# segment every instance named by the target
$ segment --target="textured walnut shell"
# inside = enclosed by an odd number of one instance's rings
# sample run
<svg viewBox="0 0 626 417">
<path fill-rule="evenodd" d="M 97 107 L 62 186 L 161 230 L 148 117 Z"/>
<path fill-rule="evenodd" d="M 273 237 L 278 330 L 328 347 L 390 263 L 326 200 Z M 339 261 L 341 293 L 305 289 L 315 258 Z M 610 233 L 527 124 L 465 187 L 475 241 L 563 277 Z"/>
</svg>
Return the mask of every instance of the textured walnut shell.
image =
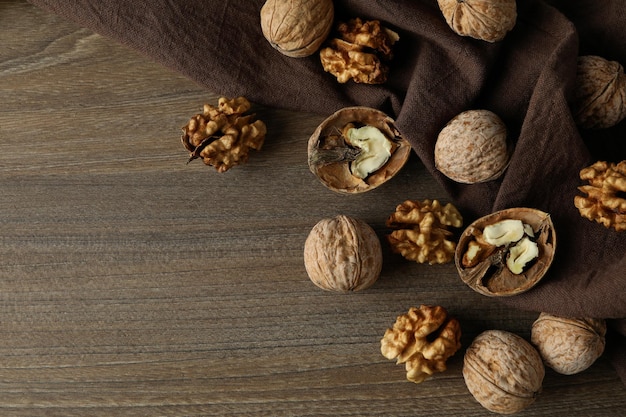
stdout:
<svg viewBox="0 0 626 417">
<path fill-rule="evenodd" d="M 577 65 L 577 75 L 575 92 L 574 115 L 576 123 L 583 128 L 606 128 L 614 126 L 626 117 L 626 77 L 621 63 L 610 61 L 598 56 L 589 55 L 579 57 Z"/>
<path fill-rule="evenodd" d="M 592 365 L 602 354 L 605 348 L 606 322 L 601 319 L 560 317 L 546 313 L 541 313 L 537 320 L 532 324 L 531 341 L 539 352 L 546 366 L 561 374 L 570 375 L 584 371 Z"/>
<path fill-rule="evenodd" d="M 484 407 L 490 411 L 503 414 L 510 414 L 521 411 L 531 405 L 541 391 L 545 372 L 541 357 L 534 347 L 523 338 L 513 333 L 497 330 L 488 330 L 477 336 L 467 350 L 464 357 L 463 376 L 468 389 L 477 401 Z"/>
<path fill-rule="evenodd" d="M 341 292 L 359 291 L 368 288 L 376 282 L 381 272 L 383 259 L 381 243 L 375 232 L 367 223 L 362 220 L 343 215 L 339 215 L 333 218 L 322 219 L 311 230 L 305 242 L 304 249 L 304 257 L 305 267 L 311 281 L 317 286 L 325 290 Z"/>
<path fill-rule="evenodd" d="M 408 141 L 404 139 L 395 125 L 395 121 L 384 113 L 372 108 L 356 106 L 343 108 L 326 118 L 315 130 L 308 141 L 308 164 L 310 169 L 327 188 L 339 193 L 353 194 L 369 191 L 376 188 L 394 177 L 406 163 L 411 153 L 411 147 Z M 330 138 L 336 137 L 346 125 L 351 123 L 358 125 L 367 125 L 376 127 L 393 143 L 392 154 L 388 161 L 379 169 L 363 179 L 358 178 L 350 172 L 349 162 L 343 161 L 328 163 L 320 163 L 315 156 L 320 150 L 329 147 Z"/>
<path fill-rule="evenodd" d="M 334 8 L 332 0 L 293 0 L 289 1 L 273 0 L 267 0 L 261 9 L 260 16 L 263 35 L 273 47 L 286 56 L 295 57 L 305 57 L 313 54 L 318 50 L 329 34 L 333 24 Z"/>
<path fill-rule="evenodd" d="M 466 36 L 490 42 L 494 42 L 502 40 L 506 35 L 515 25 L 517 17 L 516 3 L 515 0 L 438 0 L 439 7 L 447 23 L 454 32 L 462 36 Z"/>
<path fill-rule="evenodd" d="M 469 225 L 462 234 L 459 240 L 455 254 L 455 263 L 461 279 L 471 288 L 481 294 L 488 296 L 510 296 L 526 292 L 538 284 L 549 268 L 554 258 L 556 247 L 556 235 L 552 221 L 549 214 L 539 210 L 530 208 L 510 208 L 493 213 L 478 219 Z M 470 242 L 476 233 L 481 233 L 485 226 L 496 223 L 506 219 L 517 219 L 531 226 L 534 232 L 539 251 L 538 257 L 520 274 L 513 274 L 504 263 L 505 251 L 497 250 L 475 266 L 471 267 L 463 267 L 462 260 Z"/>
<path fill-rule="evenodd" d="M 471 184 L 489 181 L 500 177 L 507 167 L 510 159 L 510 154 L 507 143 L 507 130 L 503 121 L 493 112 L 486 110 L 469 110 L 459 114 L 449 121 L 439 134 L 434 148 L 435 165 L 437 169 L 449 178 L 457 182 Z"/>
</svg>

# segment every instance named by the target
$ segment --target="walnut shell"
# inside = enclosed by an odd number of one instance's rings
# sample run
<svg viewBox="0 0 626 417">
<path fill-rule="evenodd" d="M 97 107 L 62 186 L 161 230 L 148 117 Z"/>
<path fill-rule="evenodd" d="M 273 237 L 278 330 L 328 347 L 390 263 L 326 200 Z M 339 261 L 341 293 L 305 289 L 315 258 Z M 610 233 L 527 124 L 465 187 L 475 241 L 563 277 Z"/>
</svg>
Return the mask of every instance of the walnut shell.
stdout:
<svg viewBox="0 0 626 417">
<path fill-rule="evenodd" d="M 486 110 L 469 110 L 459 114 L 449 121 L 439 134 L 435 146 L 434 155 L 436 168 L 445 175 L 456 182 L 470 184 L 489 181 L 500 177 L 507 167 L 510 159 L 510 154 L 507 144 L 507 130 L 503 121 L 493 112 Z"/>
<path fill-rule="evenodd" d="M 343 215 L 339 215 L 333 218 L 322 219 L 311 230 L 305 242 L 304 249 L 304 261 L 306 270 L 312 282 L 317 286 L 325 290 L 344 292 L 358 291 L 368 288 L 376 282 L 382 270 L 383 257 L 381 243 L 375 232 L 367 223 L 362 220 Z"/>
<path fill-rule="evenodd" d="M 369 191 L 376 188 L 394 177 L 406 163 L 411 153 L 411 147 L 408 141 L 404 139 L 395 125 L 395 121 L 384 113 L 372 108 L 358 106 L 343 108 L 332 114 L 321 123 L 312 134 L 308 142 L 308 164 L 311 171 L 327 188 L 338 193 L 353 194 Z M 391 156 L 383 166 L 363 179 L 356 177 L 350 170 L 350 159 L 349 154 L 353 149 L 347 145 L 342 132 L 345 127 L 351 124 L 357 126 L 372 126 L 378 128 L 392 143 Z"/>
<path fill-rule="evenodd" d="M 456 33 L 462 36 L 466 36 L 490 42 L 494 42 L 502 40 L 506 35 L 515 25 L 517 17 L 516 3 L 515 0 L 438 0 L 439 7 L 449 26 Z"/>
<path fill-rule="evenodd" d="M 556 247 L 556 235 L 550 215 L 540 210 L 529 208 L 511 208 L 492 213 L 476 220 L 466 228 L 459 239 L 455 255 L 455 263 L 461 279 L 471 288 L 481 294 L 488 296 L 510 296 L 526 292 L 538 284 L 549 268 L 554 258 Z M 505 261 L 508 247 L 504 246 L 490 252 L 476 265 L 467 267 L 463 263 L 463 258 L 467 251 L 471 242 L 475 242 L 486 226 L 499 222 L 506 219 L 516 219 L 532 227 L 535 241 L 538 247 L 538 256 L 521 274 L 515 274 L 508 269 Z"/>
<path fill-rule="evenodd" d="M 545 372 L 541 357 L 534 347 L 522 337 L 509 332 L 498 330 L 488 330 L 478 335 L 467 349 L 464 357 L 463 376 L 468 389 L 477 401 L 484 407 L 490 411 L 503 414 L 510 414 L 521 411 L 531 405 L 541 391 Z"/>
<path fill-rule="evenodd" d="M 318 50 L 329 34 L 333 24 L 334 14 L 333 0 L 293 0 L 289 1 L 273 0 L 267 0 L 261 9 L 260 14 L 262 31 L 264 36 L 273 47 L 283 54 L 290 57 L 303 57 L 310 56 Z"/>
<path fill-rule="evenodd" d="M 592 365 L 602 354 L 605 348 L 606 322 L 601 319 L 561 317 L 542 312 L 532 326 L 531 341 L 539 352 L 546 366 L 561 374 L 570 375 L 584 371 Z"/>
<path fill-rule="evenodd" d="M 598 56 L 588 55 L 578 57 L 576 86 L 575 90 L 574 117 L 577 124 L 584 128 L 607 128 L 616 125 L 626 117 L 626 76 L 620 63 L 607 60 Z"/>
</svg>

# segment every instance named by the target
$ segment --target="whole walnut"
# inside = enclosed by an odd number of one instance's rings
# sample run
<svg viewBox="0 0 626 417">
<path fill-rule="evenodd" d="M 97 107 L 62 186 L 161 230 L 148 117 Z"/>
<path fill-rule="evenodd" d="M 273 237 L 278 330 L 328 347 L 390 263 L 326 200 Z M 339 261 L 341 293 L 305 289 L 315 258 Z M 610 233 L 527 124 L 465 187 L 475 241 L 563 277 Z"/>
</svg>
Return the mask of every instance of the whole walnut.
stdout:
<svg viewBox="0 0 626 417">
<path fill-rule="evenodd" d="M 464 357 L 463 376 L 469 391 L 482 406 L 493 412 L 504 414 L 510 414 L 518 412 L 526 408 L 532 404 L 541 390 L 545 372 L 541 357 L 535 348 L 523 338 L 515 334 L 499 330 L 488 330 L 478 335 L 467 349 Z"/>
<path fill-rule="evenodd" d="M 499 178 L 508 166 L 510 154 L 507 144 L 507 130 L 503 121 L 493 112 L 486 110 L 469 110 L 459 114 L 449 121 L 439 134 L 434 148 L 435 165 L 438 170 L 451 179 L 457 182 L 470 184 L 488 181 Z"/>
<path fill-rule="evenodd" d="M 374 230 L 365 221 L 344 215 L 339 215 L 332 218 L 322 219 L 311 230 L 305 242 L 304 249 L 304 257 L 305 267 L 311 281 L 317 286 L 325 290 L 341 292 L 359 291 L 368 288 L 376 282 L 382 270 L 383 257 L 381 243 Z"/>
<path fill-rule="evenodd" d="M 273 0 L 267 0 L 261 9 L 260 15 L 261 19 L 261 26 L 263 34 L 273 47 L 283 54 L 290 57 L 304 57 L 309 56 L 316 52 L 327 37 L 332 27 L 334 15 L 334 6 L 332 0 L 293 0 L 289 1 Z"/>
<path fill-rule="evenodd" d="M 574 116 L 576 123 L 583 128 L 606 128 L 614 126 L 626 117 L 626 76 L 620 63 L 597 56 L 588 55 L 579 57 L 577 63 L 577 72 L 575 93 Z"/>
<path fill-rule="evenodd" d="M 439 7 L 451 29 L 456 33 L 462 36 L 466 36 L 490 42 L 494 42 L 502 40 L 509 31 L 515 26 L 517 17 L 516 0 L 438 0 Z"/>
<path fill-rule="evenodd" d="M 584 371 L 592 365 L 604 352 L 605 344 L 606 322 L 601 319 L 561 317 L 546 313 L 542 313 L 532 325 L 531 340 L 539 352 L 546 366 L 561 374 L 570 375 Z"/>
</svg>

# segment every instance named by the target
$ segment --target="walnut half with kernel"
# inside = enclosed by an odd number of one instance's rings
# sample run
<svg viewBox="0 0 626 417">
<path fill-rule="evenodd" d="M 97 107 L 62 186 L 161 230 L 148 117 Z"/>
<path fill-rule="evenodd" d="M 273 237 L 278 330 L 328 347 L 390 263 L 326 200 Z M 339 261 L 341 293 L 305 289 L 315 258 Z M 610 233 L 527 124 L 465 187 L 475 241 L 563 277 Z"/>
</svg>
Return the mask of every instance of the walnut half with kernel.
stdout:
<svg viewBox="0 0 626 417">
<path fill-rule="evenodd" d="M 472 289 L 486 296 L 512 296 L 529 290 L 541 280 L 549 268 L 555 255 L 556 243 L 556 234 L 549 214 L 539 210 L 530 208 L 512 208 L 493 213 L 478 219 L 468 226 L 460 237 L 455 253 L 455 263 L 461 279 Z"/>
<path fill-rule="evenodd" d="M 341 109 L 326 118 L 315 130 L 308 141 L 308 164 L 311 171 L 330 190 L 340 193 L 354 194 L 369 191 L 383 184 L 395 176 L 406 163 L 411 153 L 411 146 L 396 127 L 395 121 L 383 112 L 372 108 L 355 106 Z"/>
</svg>

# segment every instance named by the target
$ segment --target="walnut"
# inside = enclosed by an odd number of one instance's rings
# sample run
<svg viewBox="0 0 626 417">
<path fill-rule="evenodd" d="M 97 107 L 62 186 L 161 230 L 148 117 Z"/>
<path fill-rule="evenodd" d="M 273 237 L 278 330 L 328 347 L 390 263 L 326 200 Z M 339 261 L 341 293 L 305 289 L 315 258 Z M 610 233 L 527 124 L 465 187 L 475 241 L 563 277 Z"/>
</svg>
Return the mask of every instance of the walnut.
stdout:
<svg viewBox="0 0 626 417">
<path fill-rule="evenodd" d="M 308 164 L 310 169 L 326 187 L 336 192 L 350 194 L 366 192 L 376 188 L 394 177 L 406 163 L 411 153 L 411 146 L 396 128 L 394 120 L 379 110 L 359 106 L 343 108 L 334 113 L 323 121 L 312 134 L 308 143 Z M 367 131 L 360 131 L 364 127 Z"/>
<path fill-rule="evenodd" d="M 607 128 L 616 125 L 626 117 L 626 76 L 620 63 L 597 56 L 588 55 L 578 57 L 574 105 L 573 113 L 576 123 L 583 128 Z"/>
<path fill-rule="evenodd" d="M 529 208 L 511 208 L 496 212 L 478 219 L 469 225 L 461 235 L 455 254 L 455 263 L 461 279 L 469 286 L 479 293 L 488 296 L 510 296 L 530 290 L 538 283 L 548 270 L 554 258 L 556 247 L 556 236 L 550 215 L 540 210 Z"/>
<path fill-rule="evenodd" d="M 517 15 L 516 4 L 515 0 L 438 0 L 439 7 L 449 26 L 456 33 L 462 36 L 466 36 L 490 42 L 494 42 L 502 40 L 510 30 L 512 30 L 516 23 Z"/>
<path fill-rule="evenodd" d="M 334 75 L 339 83 L 345 83 L 352 79 L 355 83 L 373 84 L 383 84 L 387 79 L 389 68 L 387 64 L 393 57 L 392 47 L 399 39 L 399 35 L 395 32 L 382 26 L 379 20 L 362 21 L 359 17 L 348 21 L 339 23 L 337 27 L 337 36 L 329 41 L 327 46 L 320 50 L 320 57 L 324 70 Z"/>
<path fill-rule="evenodd" d="M 358 291 L 371 287 L 377 280 L 381 272 L 383 259 L 380 241 L 375 232 L 367 223 L 362 220 L 343 215 L 339 215 L 333 218 L 322 219 L 311 230 L 305 242 L 304 249 L 304 257 L 305 267 L 311 281 L 317 286 L 325 290 L 344 292 Z"/>
<path fill-rule="evenodd" d="M 602 354 L 605 348 L 606 322 L 602 319 L 561 317 L 542 312 L 532 326 L 531 341 L 537 349 L 546 365 L 561 374 L 570 375 L 581 372 L 590 367 Z"/>
<path fill-rule="evenodd" d="M 519 412 L 532 404 L 541 391 L 545 372 L 541 357 L 535 348 L 523 338 L 515 334 L 499 330 L 488 330 L 478 335 L 467 349 L 464 357 L 463 376 L 468 389 L 473 396 L 483 407 L 495 413 L 508 414 Z"/>
<path fill-rule="evenodd" d="M 386 226 L 396 229 L 388 237 L 392 251 L 400 254 L 407 259 L 420 263 L 441 264 L 449 262 L 454 258 L 456 243 L 452 238 L 452 232 L 448 230 L 449 225 L 456 228 L 461 227 L 463 220 L 461 214 L 450 202 L 444 206 L 437 200 L 426 200 L 420 202 L 408 200 L 397 206 L 395 212 L 387 219 Z"/>
<path fill-rule="evenodd" d="M 449 121 L 439 134 L 434 148 L 435 165 L 438 170 L 451 179 L 457 182 L 471 184 L 493 180 L 502 175 L 508 165 L 510 154 L 507 144 L 507 130 L 503 121 L 493 112 L 486 110 L 469 110 L 459 114 Z"/>
<path fill-rule="evenodd" d="M 422 305 L 418 308 L 412 307 L 407 314 L 398 316 L 392 328 L 387 329 L 381 341 L 381 352 L 386 359 L 395 360 L 398 365 L 404 363 L 408 380 L 416 383 L 420 383 L 431 377 L 434 373 L 446 371 L 446 360 L 456 353 L 460 347 L 461 329 L 458 320 L 450 316 L 444 307 Z"/>
<path fill-rule="evenodd" d="M 580 170 L 580 178 L 590 183 L 577 188 L 587 196 L 574 196 L 574 203 L 583 217 L 601 224 L 608 228 L 612 227 L 617 231 L 626 231 L 626 160 L 616 164 L 603 161 L 599 161 L 590 166 Z"/>
<path fill-rule="evenodd" d="M 293 0 L 289 1 L 267 0 L 260 11 L 261 25 L 263 35 L 273 47 L 283 54 L 290 57 L 305 57 L 314 54 L 326 39 L 332 28 L 334 16 L 334 6 L 332 0 Z"/>
<path fill-rule="evenodd" d="M 190 153 L 190 161 L 197 158 L 202 158 L 205 164 L 213 166 L 219 172 L 224 172 L 236 165 L 247 162 L 250 149 L 260 150 L 264 141 L 266 133 L 266 125 L 260 120 L 253 121 L 254 114 L 244 115 L 251 107 L 249 101 L 243 97 L 229 99 L 220 96 L 217 107 L 205 103 L 202 114 L 195 114 L 183 128 L 182 143 Z"/>
</svg>

